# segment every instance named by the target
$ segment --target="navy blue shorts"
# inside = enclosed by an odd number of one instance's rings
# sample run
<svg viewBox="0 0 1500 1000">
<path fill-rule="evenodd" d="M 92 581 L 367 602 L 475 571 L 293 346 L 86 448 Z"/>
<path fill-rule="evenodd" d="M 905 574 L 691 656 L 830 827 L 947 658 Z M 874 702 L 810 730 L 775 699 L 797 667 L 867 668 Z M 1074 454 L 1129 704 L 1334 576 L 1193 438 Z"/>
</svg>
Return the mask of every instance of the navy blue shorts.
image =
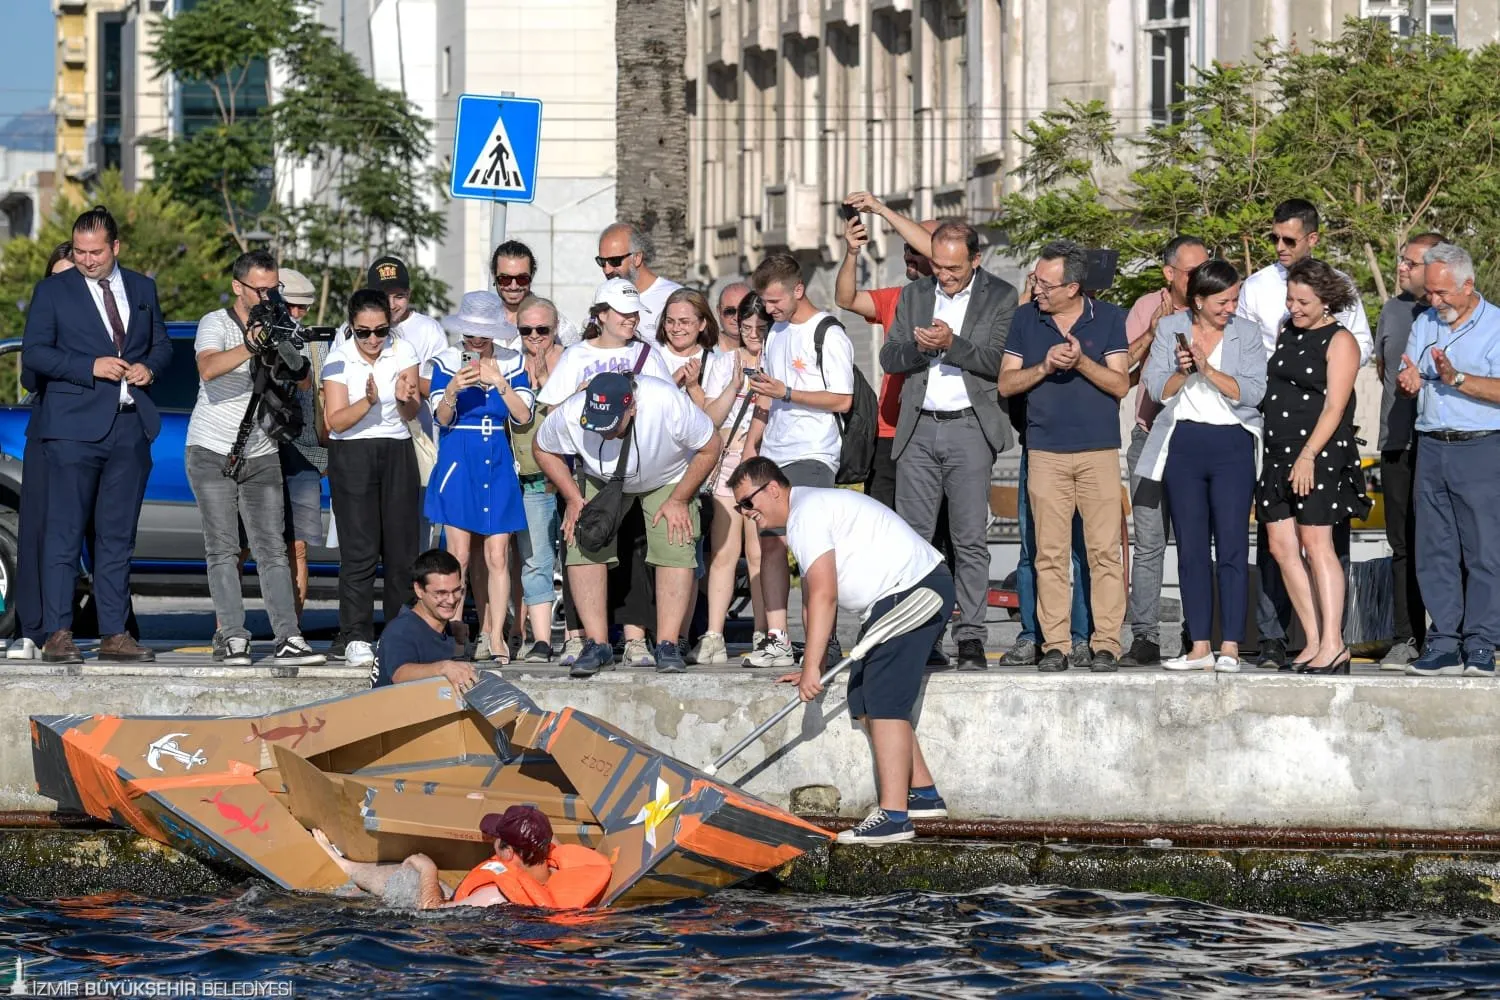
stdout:
<svg viewBox="0 0 1500 1000">
<path fill-rule="evenodd" d="M 847 700 L 852 717 L 885 720 L 911 720 L 925 675 L 927 661 L 937 639 L 952 613 L 955 602 L 954 583 L 948 568 L 941 564 L 916 586 L 881 599 L 874 605 L 860 634 L 913 590 L 924 587 L 936 591 L 944 601 L 941 610 L 920 627 L 878 645 L 863 659 L 852 666 L 848 686 Z"/>
</svg>

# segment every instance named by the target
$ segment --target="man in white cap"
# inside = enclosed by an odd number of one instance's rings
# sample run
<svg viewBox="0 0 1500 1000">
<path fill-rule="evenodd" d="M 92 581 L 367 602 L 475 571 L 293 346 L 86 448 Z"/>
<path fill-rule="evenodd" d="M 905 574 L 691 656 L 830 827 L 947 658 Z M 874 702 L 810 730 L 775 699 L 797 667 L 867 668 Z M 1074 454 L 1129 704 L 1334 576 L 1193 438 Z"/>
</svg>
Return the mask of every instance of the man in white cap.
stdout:
<svg viewBox="0 0 1500 1000">
<path fill-rule="evenodd" d="M 303 413 L 303 430 L 298 439 L 280 446 L 280 461 L 285 490 L 285 537 L 294 590 L 295 605 L 299 620 L 308 595 L 309 581 L 308 548 L 324 545 L 326 538 L 321 501 L 322 481 L 327 469 L 327 451 L 323 441 L 320 371 L 326 358 L 327 344 L 313 341 L 306 344 L 302 352 L 311 361 L 309 377 L 299 386 L 298 397 Z M 302 323 L 316 300 L 316 290 L 310 279 L 295 269 L 283 268 L 279 271 L 283 297 L 293 318 Z"/>
<path fill-rule="evenodd" d="M 534 440 L 534 456 L 566 505 L 561 530 L 568 543 L 567 570 L 573 598 L 588 640 L 570 670 L 573 677 L 589 677 L 614 663 L 608 635 L 607 568 L 618 562 L 618 538 L 593 549 L 585 549 L 574 533 L 581 513 L 619 469 L 622 449 L 631 449 L 625 460 L 622 513 L 639 502 L 646 521 L 647 562 L 656 569 L 656 669 L 660 672 L 682 672 L 686 668 L 676 642 L 694 583 L 697 541 L 701 531 L 696 493 L 717 462 L 722 445 L 713 421 L 669 380 L 609 370 L 593 377 L 584 392 L 572 394 L 546 417 Z M 584 475 L 581 489 L 563 456 L 575 456 Z"/>
</svg>

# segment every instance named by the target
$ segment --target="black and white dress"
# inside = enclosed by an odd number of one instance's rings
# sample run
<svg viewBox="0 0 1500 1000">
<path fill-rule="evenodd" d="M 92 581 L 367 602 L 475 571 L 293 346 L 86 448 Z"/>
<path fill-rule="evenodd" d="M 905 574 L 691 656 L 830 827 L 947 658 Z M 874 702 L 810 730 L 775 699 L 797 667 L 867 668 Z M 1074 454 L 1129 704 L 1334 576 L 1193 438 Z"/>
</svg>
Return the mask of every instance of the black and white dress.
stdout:
<svg viewBox="0 0 1500 1000">
<path fill-rule="evenodd" d="M 1365 517 L 1372 503 L 1366 493 L 1354 430 L 1355 398 L 1352 390 L 1337 431 L 1314 459 L 1314 486 L 1307 496 L 1296 496 L 1288 479 L 1293 465 L 1322 414 L 1328 387 L 1327 350 L 1334 335 L 1343 328 L 1337 321 L 1306 331 L 1286 322 L 1268 366 L 1267 390 L 1261 405 L 1265 420 L 1265 446 L 1263 466 L 1257 489 L 1257 518 L 1265 524 L 1293 517 L 1301 525 L 1332 525 L 1351 517 Z"/>
</svg>

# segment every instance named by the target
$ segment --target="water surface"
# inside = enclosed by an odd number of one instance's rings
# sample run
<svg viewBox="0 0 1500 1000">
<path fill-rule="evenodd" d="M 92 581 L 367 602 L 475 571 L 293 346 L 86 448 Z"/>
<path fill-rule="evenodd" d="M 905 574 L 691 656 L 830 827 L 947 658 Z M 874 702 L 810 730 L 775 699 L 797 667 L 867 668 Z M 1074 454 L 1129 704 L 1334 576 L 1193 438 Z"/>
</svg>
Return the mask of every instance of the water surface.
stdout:
<svg viewBox="0 0 1500 1000">
<path fill-rule="evenodd" d="M 708 899 L 566 919 L 510 909 L 407 914 L 356 901 L 299 896 L 256 885 L 230 898 L 202 897 L 163 901 L 116 894 L 42 903 L 0 899 L 0 993 L 5 993 L 18 954 L 31 980 L 96 982 L 102 977 L 287 983 L 295 997 L 374 996 L 395 998 L 526 997 L 1067 997 L 1443 998 L 1500 996 L 1500 929 L 1480 922 L 1403 917 L 1329 925 L 1302 923 L 1158 896 L 1020 887 L 953 895 L 913 892 L 859 899 L 732 891 Z"/>
</svg>

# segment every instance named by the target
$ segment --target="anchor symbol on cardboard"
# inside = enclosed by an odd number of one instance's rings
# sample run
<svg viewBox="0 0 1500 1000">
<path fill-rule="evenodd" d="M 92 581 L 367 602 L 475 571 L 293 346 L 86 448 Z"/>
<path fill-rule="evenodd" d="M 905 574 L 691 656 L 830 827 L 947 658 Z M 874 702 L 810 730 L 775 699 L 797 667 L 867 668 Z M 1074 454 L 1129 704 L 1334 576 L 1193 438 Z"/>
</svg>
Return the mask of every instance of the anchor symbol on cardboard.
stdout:
<svg viewBox="0 0 1500 1000">
<path fill-rule="evenodd" d="M 180 748 L 177 743 L 178 738 L 186 738 L 191 734 L 183 733 L 170 733 L 163 736 L 149 746 L 144 758 L 150 767 L 160 772 L 164 771 L 159 762 L 162 756 L 166 756 L 178 761 L 186 770 L 190 770 L 192 766 L 206 764 L 207 760 L 201 748 L 189 754 Z"/>
</svg>

